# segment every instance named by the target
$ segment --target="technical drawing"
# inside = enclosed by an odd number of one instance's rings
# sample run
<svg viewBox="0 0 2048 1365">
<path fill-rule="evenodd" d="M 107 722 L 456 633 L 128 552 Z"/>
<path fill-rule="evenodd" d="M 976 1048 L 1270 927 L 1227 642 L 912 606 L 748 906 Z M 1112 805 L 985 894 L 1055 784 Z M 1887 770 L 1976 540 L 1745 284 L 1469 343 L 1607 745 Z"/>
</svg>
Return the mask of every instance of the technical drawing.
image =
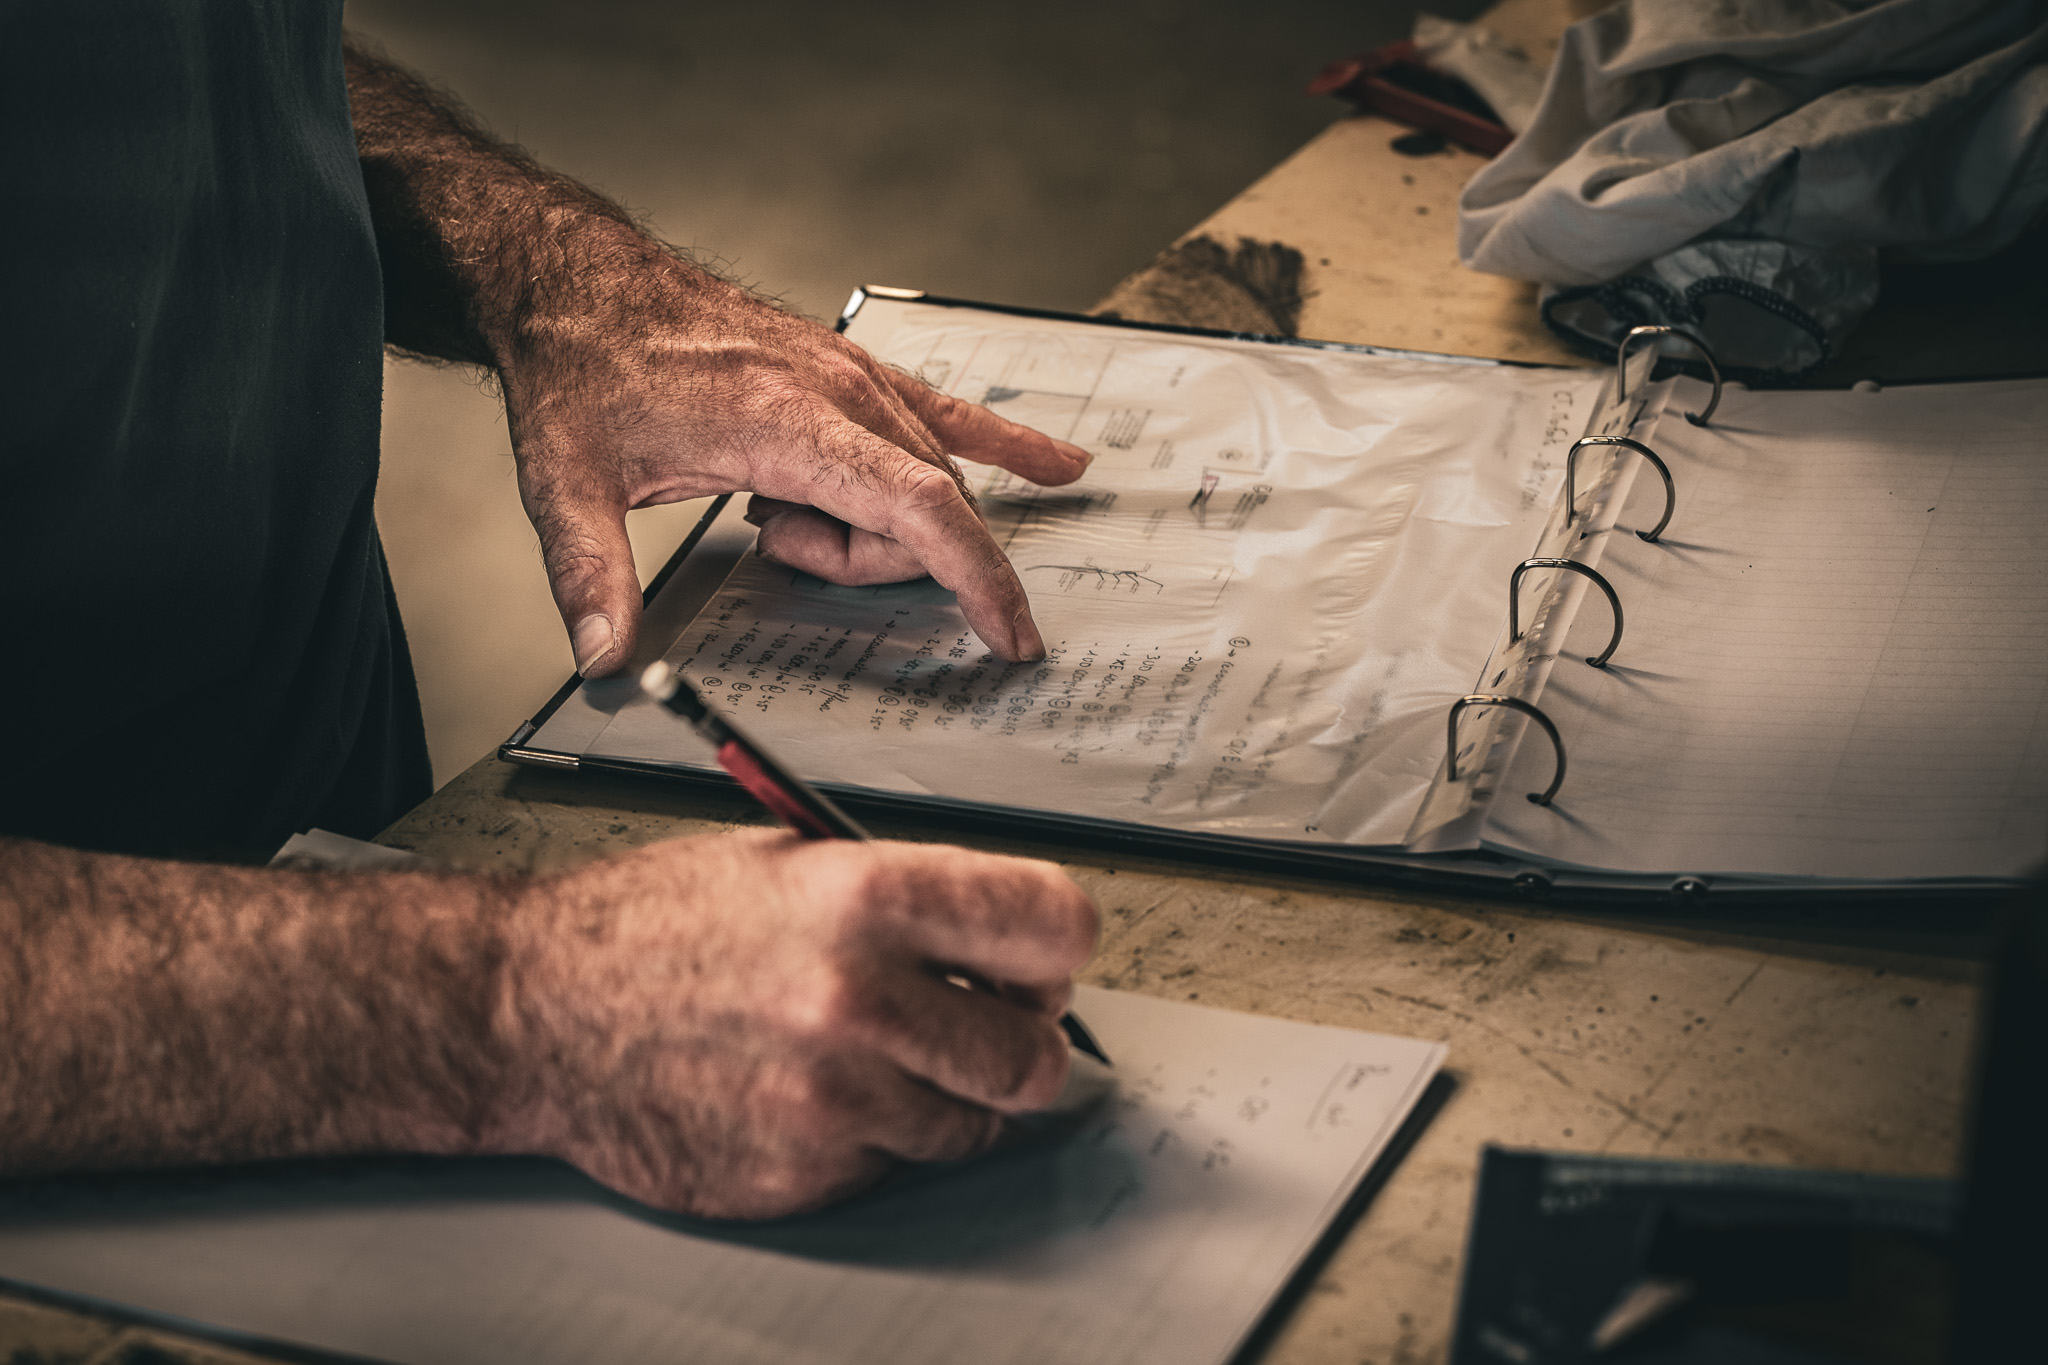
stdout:
<svg viewBox="0 0 2048 1365">
<path fill-rule="evenodd" d="M 1148 588 L 1153 595 L 1163 591 L 1165 584 L 1160 580 L 1149 576 L 1150 563 L 1136 569 L 1111 569 L 1085 564 L 1036 564 L 1023 567 L 1025 573 L 1042 570 L 1053 571 L 1060 575 L 1057 581 L 1060 590 L 1069 593 L 1079 590 L 1142 595 Z"/>
<path fill-rule="evenodd" d="M 1135 446 L 1153 412 L 1151 408 L 1139 409 L 1134 407 L 1114 409 L 1105 421 L 1100 438 L 1103 445 L 1114 450 L 1129 450 Z"/>
</svg>

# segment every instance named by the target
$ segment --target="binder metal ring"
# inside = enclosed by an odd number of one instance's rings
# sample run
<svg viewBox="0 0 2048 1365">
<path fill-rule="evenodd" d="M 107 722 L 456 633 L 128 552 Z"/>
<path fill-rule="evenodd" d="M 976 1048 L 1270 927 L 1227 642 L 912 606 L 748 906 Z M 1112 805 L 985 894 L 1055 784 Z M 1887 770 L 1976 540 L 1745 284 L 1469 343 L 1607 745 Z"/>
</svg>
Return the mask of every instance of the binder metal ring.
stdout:
<svg viewBox="0 0 2048 1365">
<path fill-rule="evenodd" d="M 1567 526 L 1577 519 L 1575 492 L 1575 464 L 1577 455 L 1583 447 L 1604 445 L 1625 447 L 1637 453 L 1649 461 L 1661 476 L 1666 491 L 1666 503 L 1663 514 L 1654 527 L 1647 531 L 1637 531 L 1638 537 L 1653 544 L 1668 526 L 1675 509 L 1675 484 L 1669 468 L 1661 458 L 1645 444 L 1628 437 L 1606 436 L 1585 436 L 1576 441 L 1568 452 L 1565 464 L 1565 495 L 1568 509 Z"/>
<path fill-rule="evenodd" d="M 1712 380 L 1712 392 L 1704 413 L 1685 413 L 1687 420 L 1695 426 L 1706 427 L 1721 398 L 1723 383 L 1716 358 L 1704 341 L 1694 333 L 1669 325 L 1645 325 L 1632 328 L 1617 346 L 1617 360 L 1616 402 L 1626 399 L 1626 360 L 1631 347 L 1639 338 L 1669 336 L 1677 337 L 1692 346 L 1707 364 Z"/>
<path fill-rule="evenodd" d="M 1597 656 L 1587 658 L 1588 664 L 1596 668 L 1604 668 L 1622 639 L 1623 613 L 1617 594 L 1608 581 L 1599 572 L 1584 564 L 1571 559 L 1542 557 L 1525 560 L 1512 571 L 1510 582 L 1510 627 L 1512 640 L 1520 640 L 1522 633 L 1519 624 L 1519 588 L 1524 575 L 1530 569 L 1551 568 L 1575 572 L 1588 578 L 1604 593 L 1613 611 L 1614 630 L 1606 648 Z"/>
<path fill-rule="evenodd" d="M 1457 778 L 1457 729 L 1459 716 L 1468 707 L 1482 705 L 1506 706 L 1527 716 L 1541 726 L 1552 742 L 1556 759 L 1556 768 L 1550 784 L 1542 793 L 1528 793 L 1528 800 L 1535 804 L 1549 806 L 1565 775 L 1566 755 L 1559 733 L 1547 716 L 1534 705 L 1518 698 L 1502 694 L 1471 694 L 1456 700 L 1450 709 L 1448 720 L 1448 763 L 1447 780 L 1455 782 Z"/>
</svg>

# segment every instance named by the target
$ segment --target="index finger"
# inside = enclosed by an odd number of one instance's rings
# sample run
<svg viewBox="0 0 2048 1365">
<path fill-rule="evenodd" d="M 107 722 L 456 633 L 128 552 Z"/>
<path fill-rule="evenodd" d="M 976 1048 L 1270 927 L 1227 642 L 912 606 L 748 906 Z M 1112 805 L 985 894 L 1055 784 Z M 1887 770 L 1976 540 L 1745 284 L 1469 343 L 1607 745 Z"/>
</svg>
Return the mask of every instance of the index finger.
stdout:
<svg viewBox="0 0 2048 1365">
<path fill-rule="evenodd" d="M 1074 973 L 1093 955 L 1099 930 L 1099 913 L 1091 897 L 1055 866 L 1034 860 L 979 853 L 947 846 L 881 843 L 868 846 L 878 855 L 869 874 L 878 880 L 876 903 L 896 907 L 892 921 L 906 946 L 930 962 L 967 971 L 993 985 L 1023 987 L 1026 999 L 1063 1002 Z"/>
<path fill-rule="evenodd" d="M 923 422 L 947 454 L 1001 467 L 1041 485 L 1065 485 L 1081 477 L 1095 458 L 1081 447 L 1003 418 L 986 407 L 944 394 L 915 376 L 891 371 L 887 378 L 906 405 Z"/>
<path fill-rule="evenodd" d="M 818 442 L 836 460 L 807 466 L 812 472 L 803 484 L 785 483 L 778 469 L 768 470 L 755 491 L 807 504 L 849 523 L 897 540 L 934 580 L 955 593 L 967 621 L 982 641 L 1003 658 L 1018 661 L 1044 657 L 1044 643 L 1034 623 L 1020 578 L 950 474 L 852 422 L 838 418 Z"/>
</svg>

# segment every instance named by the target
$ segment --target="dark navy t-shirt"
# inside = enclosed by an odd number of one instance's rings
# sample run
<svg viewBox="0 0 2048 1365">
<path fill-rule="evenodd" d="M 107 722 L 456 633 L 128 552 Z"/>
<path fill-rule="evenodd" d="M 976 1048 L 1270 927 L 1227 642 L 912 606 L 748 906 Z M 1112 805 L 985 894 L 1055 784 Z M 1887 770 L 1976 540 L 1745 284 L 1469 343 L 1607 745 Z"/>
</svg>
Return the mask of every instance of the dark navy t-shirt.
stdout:
<svg viewBox="0 0 2048 1365">
<path fill-rule="evenodd" d="M 101 848 L 203 856 L 260 856 L 309 824 L 366 835 L 427 792 L 427 761 L 411 670 L 373 519 L 381 393 L 382 317 L 379 263 L 352 131 L 340 52 L 341 0 L 0 0 L 0 630 L 0 831 Z"/>
</svg>

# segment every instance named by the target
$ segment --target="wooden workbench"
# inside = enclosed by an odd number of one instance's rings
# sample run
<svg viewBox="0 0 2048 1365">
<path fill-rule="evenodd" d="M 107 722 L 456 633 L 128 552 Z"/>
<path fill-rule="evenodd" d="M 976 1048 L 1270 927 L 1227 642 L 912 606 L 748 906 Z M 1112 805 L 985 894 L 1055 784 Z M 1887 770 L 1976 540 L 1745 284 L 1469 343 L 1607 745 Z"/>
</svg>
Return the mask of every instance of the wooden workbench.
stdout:
<svg viewBox="0 0 2048 1365">
<path fill-rule="evenodd" d="M 970 842 L 1059 860 L 1102 904 L 1104 941 L 1084 978 L 1100 985 L 1322 1023 L 1445 1040 L 1456 1089 L 1279 1331 L 1265 1359 L 1275 1365 L 1436 1362 L 1446 1351 L 1477 1158 L 1483 1143 L 1946 1176 L 1958 1169 L 1977 977 L 1969 939 L 1919 930 L 1816 924 L 1733 926 L 1680 913 L 1627 920 L 1201 868 L 1107 860 L 1059 848 Z M 1536 323 L 1532 287 L 1461 271 L 1453 247 L 1456 192 L 1478 162 L 1460 151 L 1405 158 L 1389 146 L 1403 130 L 1369 117 L 1339 121 L 1104 301 L 1124 316 L 1233 326 L 1249 307 L 1306 336 L 1543 361 L 1571 361 Z M 546 871 L 661 839 L 759 822 L 748 806 L 626 781 L 511 768 L 491 758 L 471 767 L 381 838 L 465 867 Z M 106 1319 L 0 1298 L 0 1344 L 36 1361 L 138 1361 L 145 1346 L 191 1362 L 254 1359 Z M 933 837 L 929 831 L 882 827 L 891 837 Z"/>
<path fill-rule="evenodd" d="M 1920 1174 L 1954 1173 L 1963 1135 L 1976 972 L 1963 939 L 1793 924 L 1744 933 L 1682 916 L 1626 921 L 1201 868 L 1105 859 L 1069 850 L 975 839 L 975 845 L 1059 859 L 1103 908 L 1104 942 L 1084 978 L 1096 984 L 1310 1021 L 1446 1040 L 1457 1088 L 1282 1329 L 1265 1360 L 1277 1365 L 1439 1360 L 1447 1345 L 1478 1153 L 1485 1143 Z M 1462 271 L 1453 249 L 1455 195 L 1478 161 L 1457 151 L 1410 159 L 1390 148 L 1403 129 L 1368 116 L 1341 121 L 1189 234 L 1239 252 L 1241 238 L 1301 254 L 1299 332 L 1323 338 L 1547 361 L 1571 360 L 1535 321 L 1534 287 Z M 383 840 L 468 866 L 544 871 L 667 837 L 760 822 L 749 804 L 674 793 L 654 784 L 516 768 L 486 759 L 386 833 Z M 1104 301 L 1123 315 L 1210 324 L 1219 295 L 1191 289 L 1186 249 L 1161 257 L 1171 288 L 1149 291 L 1142 275 Z M 933 832 L 898 825 L 879 834 L 930 839 Z"/>
</svg>

